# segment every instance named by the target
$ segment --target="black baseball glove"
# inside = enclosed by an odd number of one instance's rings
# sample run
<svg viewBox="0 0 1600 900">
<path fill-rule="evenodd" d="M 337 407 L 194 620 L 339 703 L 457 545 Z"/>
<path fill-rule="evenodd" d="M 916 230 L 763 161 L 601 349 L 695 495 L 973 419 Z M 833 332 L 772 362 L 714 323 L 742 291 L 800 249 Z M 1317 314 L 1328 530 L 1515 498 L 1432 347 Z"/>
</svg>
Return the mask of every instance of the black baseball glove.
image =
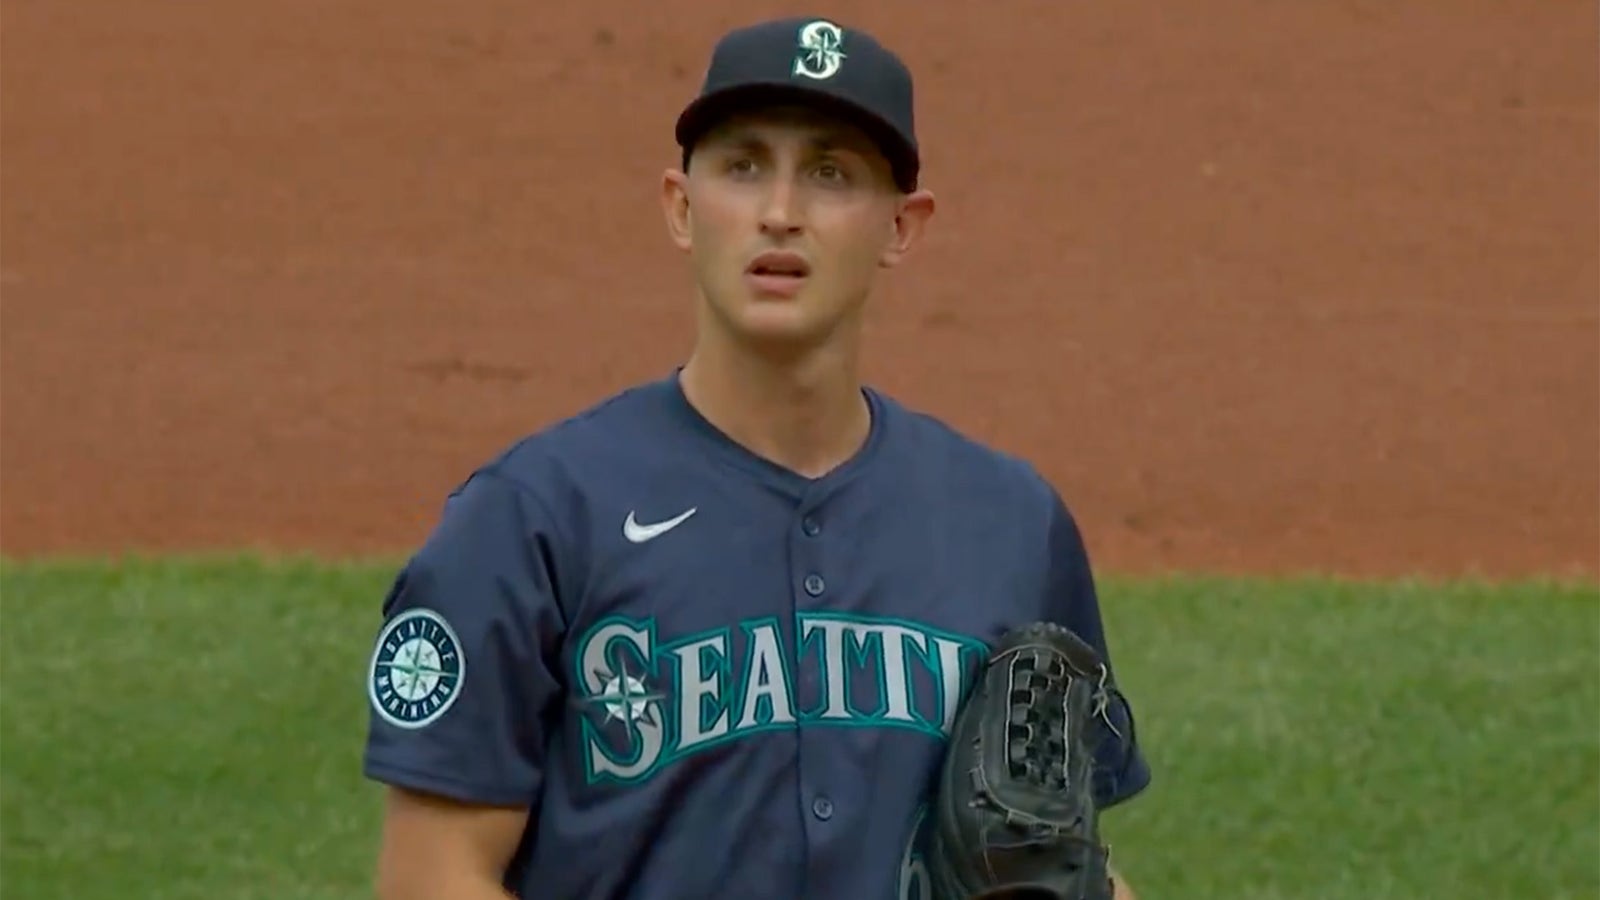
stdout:
<svg viewBox="0 0 1600 900">
<path fill-rule="evenodd" d="M 978 681 L 956 716 L 947 753 L 935 791 L 934 819 L 927 863 L 934 900 L 1112 900 L 1108 848 L 1099 837 L 1097 808 L 1092 793 L 1095 745 L 1114 730 L 1107 714 L 1107 669 L 1095 650 L 1065 627 L 1037 622 L 1003 635 L 980 671 Z"/>
</svg>

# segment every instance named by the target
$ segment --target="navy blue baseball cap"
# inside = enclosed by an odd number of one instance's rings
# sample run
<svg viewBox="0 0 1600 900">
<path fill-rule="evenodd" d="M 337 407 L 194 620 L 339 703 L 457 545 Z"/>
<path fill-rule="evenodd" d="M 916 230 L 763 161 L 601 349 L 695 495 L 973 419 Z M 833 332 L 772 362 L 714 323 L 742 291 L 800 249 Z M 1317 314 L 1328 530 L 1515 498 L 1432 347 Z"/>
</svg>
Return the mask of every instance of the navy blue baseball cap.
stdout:
<svg viewBox="0 0 1600 900">
<path fill-rule="evenodd" d="M 727 33 L 716 43 L 699 95 L 681 112 L 675 130 L 686 168 L 691 148 L 708 129 L 725 116 L 748 108 L 776 103 L 792 103 L 816 109 L 854 124 L 874 140 L 890 163 L 897 186 L 906 193 L 916 189 L 921 164 L 915 136 L 912 75 L 901 59 L 870 35 L 823 18 L 795 17 L 759 22 Z"/>
</svg>

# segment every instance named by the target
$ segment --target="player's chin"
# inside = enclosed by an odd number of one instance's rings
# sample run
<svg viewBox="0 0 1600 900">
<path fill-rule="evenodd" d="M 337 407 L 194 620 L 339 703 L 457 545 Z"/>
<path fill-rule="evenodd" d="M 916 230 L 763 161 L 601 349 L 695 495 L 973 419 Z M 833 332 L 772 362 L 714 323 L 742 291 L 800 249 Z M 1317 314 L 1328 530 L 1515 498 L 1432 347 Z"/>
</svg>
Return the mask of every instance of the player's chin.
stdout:
<svg viewBox="0 0 1600 900">
<path fill-rule="evenodd" d="M 776 347 L 815 344 L 827 333 L 827 329 L 814 322 L 799 317 L 770 315 L 763 312 L 739 317 L 738 330 L 741 337 L 751 343 Z"/>
<path fill-rule="evenodd" d="M 802 295 L 793 297 L 779 299 L 757 296 L 746 297 L 739 304 L 733 315 L 737 328 L 748 338 L 776 341 L 807 341 L 828 330 L 828 313 Z"/>
</svg>

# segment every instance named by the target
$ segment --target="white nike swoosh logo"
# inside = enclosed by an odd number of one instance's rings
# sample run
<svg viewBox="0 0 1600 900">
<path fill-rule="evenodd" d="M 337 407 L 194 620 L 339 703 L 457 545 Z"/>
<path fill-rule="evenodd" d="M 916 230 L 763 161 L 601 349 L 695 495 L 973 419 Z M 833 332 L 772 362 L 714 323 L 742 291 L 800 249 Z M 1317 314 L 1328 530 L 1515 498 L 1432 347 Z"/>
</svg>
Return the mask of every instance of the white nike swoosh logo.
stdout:
<svg viewBox="0 0 1600 900">
<path fill-rule="evenodd" d="M 695 514 L 698 508 L 691 508 L 683 513 L 673 518 L 660 522 L 648 524 L 640 524 L 636 519 L 634 512 L 630 512 L 623 525 L 623 533 L 626 539 L 634 543 L 643 543 L 653 539 L 673 529 Z"/>
</svg>

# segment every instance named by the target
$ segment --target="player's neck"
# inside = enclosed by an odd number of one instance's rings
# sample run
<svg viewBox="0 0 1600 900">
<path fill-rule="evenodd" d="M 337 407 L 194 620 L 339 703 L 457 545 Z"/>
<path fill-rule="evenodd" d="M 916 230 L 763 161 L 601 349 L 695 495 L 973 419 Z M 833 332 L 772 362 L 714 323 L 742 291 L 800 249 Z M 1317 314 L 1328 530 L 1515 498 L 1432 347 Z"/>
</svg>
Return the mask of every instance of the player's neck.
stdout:
<svg viewBox="0 0 1600 900">
<path fill-rule="evenodd" d="M 846 461 L 860 449 L 871 428 L 870 412 L 861 391 L 854 340 L 833 341 L 802 354 L 776 356 L 727 340 L 700 340 L 679 378 L 687 399 L 711 424 L 753 453 L 807 477 L 819 477 Z"/>
</svg>

